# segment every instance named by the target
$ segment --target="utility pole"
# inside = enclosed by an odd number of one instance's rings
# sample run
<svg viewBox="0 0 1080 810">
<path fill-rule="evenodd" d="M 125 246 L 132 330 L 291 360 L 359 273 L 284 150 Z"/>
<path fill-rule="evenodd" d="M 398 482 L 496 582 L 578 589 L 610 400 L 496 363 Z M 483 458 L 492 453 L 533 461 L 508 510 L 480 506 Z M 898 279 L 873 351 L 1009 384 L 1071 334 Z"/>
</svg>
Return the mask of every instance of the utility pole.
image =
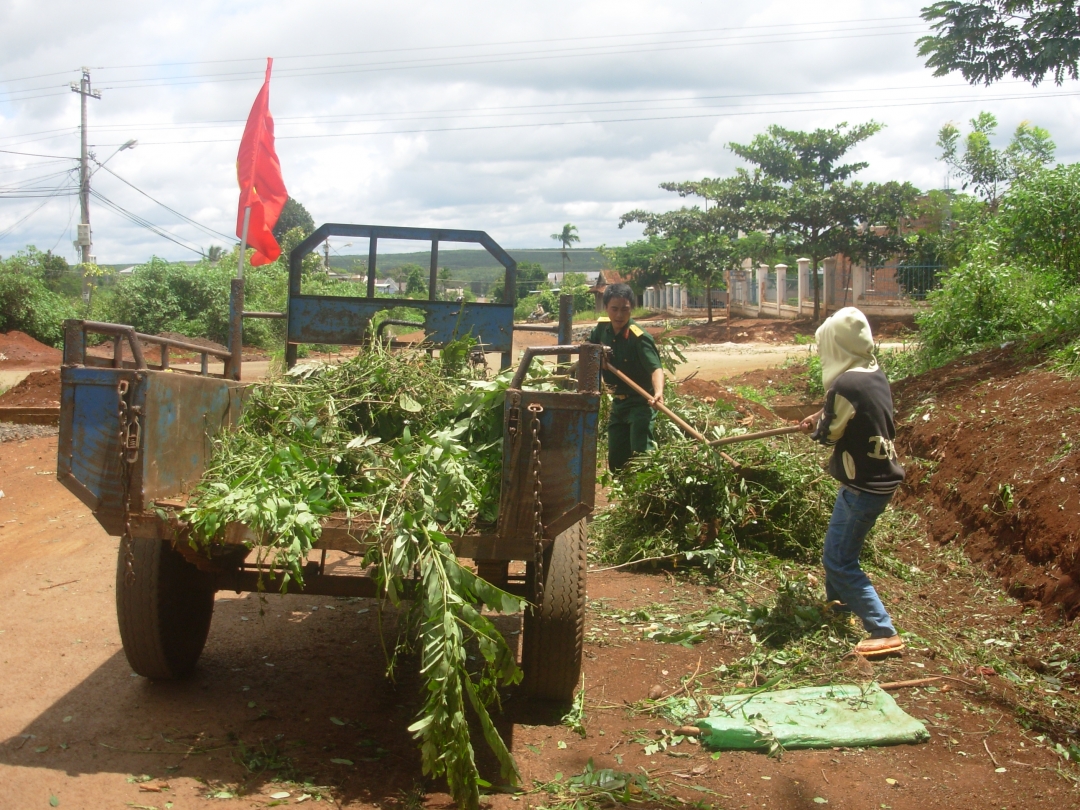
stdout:
<svg viewBox="0 0 1080 810">
<path fill-rule="evenodd" d="M 331 273 L 330 272 L 330 249 L 329 238 L 324 243 L 324 269 L 327 274 Z"/>
<path fill-rule="evenodd" d="M 81 262 L 83 270 L 82 293 L 85 300 L 88 293 L 86 274 L 86 267 L 91 261 L 90 251 L 92 242 L 90 228 L 89 207 L 90 175 L 88 163 L 87 124 L 87 98 L 101 99 L 100 91 L 91 90 L 90 69 L 83 67 L 81 80 L 78 84 L 71 82 L 70 89 L 81 96 L 81 145 L 80 168 L 80 201 L 81 217 L 76 239 L 74 244 L 81 249 Z"/>
</svg>

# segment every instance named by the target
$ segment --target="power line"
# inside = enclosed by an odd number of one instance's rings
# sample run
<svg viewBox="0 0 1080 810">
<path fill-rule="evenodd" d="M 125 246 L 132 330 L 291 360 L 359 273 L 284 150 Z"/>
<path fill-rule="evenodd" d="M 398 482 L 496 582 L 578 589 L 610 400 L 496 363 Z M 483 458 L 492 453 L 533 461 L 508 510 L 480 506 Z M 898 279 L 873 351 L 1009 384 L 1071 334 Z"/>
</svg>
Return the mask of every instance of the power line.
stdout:
<svg viewBox="0 0 1080 810">
<path fill-rule="evenodd" d="M 502 112 L 512 115 L 540 115 L 579 111 L 572 109 L 551 109 L 547 112 L 527 113 L 514 113 L 513 110 L 541 110 L 545 108 L 575 108 L 674 102 L 690 103 L 715 100 L 817 95 L 828 95 L 840 93 L 872 93 L 876 95 L 887 92 L 969 88 L 965 82 L 945 85 L 919 85 L 884 87 L 871 87 L 853 91 L 849 88 L 832 90 L 790 91 L 767 93 L 731 94 L 707 96 L 674 96 L 642 99 L 598 100 L 583 102 L 555 102 L 542 104 L 463 108 L 448 108 L 408 111 L 396 113 L 379 112 L 348 114 L 293 116 L 275 116 L 275 125 L 279 127 L 311 123 L 347 123 L 358 121 L 373 123 L 400 120 L 416 120 L 442 113 L 485 114 Z M 134 129 L 176 130 L 231 127 L 243 123 L 247 119 L 220 119 L 208 121 L 174 122 L 125 122 L 97 127 L 98 131 L 123 131 Z M 390 118 L 373 119 L 372 116 L 399 116 Z M 585 110 L 580 112 L 604 112 L 604 110 Z M 1022 84 L 1018 82 L 1002 82 L 1002 84 Z"/>
<path fill-rule="evenodd" d="M 65 183 L 61 183 L 54 189 L 57 193 L 45 198 L 38 206 L 0 233 L 0 241 L 6 238 L 18 228 L 23 223 L 29 219 L 48 204 L 53 197 L 60 196 L 59 192 L 63 187 Z"/>
<path fill-rule="evenodd" d="M 853 92 L 847 88 L 838 90 L 812 91 L 792 91 L 771 93 L 731 94 L 711 96 L 682 96 L 604 101 L 574 102 L 478 108 L 448 108 L 439 110 L 403 112 L 394 117 L 384 118 L 370 118 L 376 115 L 395 115 L 391 113 L 365 113 L 350 115 L 277 117 L 275 121 L 279 126 L 321 123 L 329 124 L 359 122 L 374 123 L 461 117 L 479 117 L 496 111 L 517 117 L 528 115 L 553 115 L 565 112 L 615 112 L 614 110 L 582 109 L 576 110 L 567 108 L 600 107 L 604 106 L 677 102 L 688 104 L 704 101 L 726 99 L 749 99 L 825 95 Z M 229 127 L 242 123 L 242 119 L 179 123 L 127 122 L 99 127 L 103 132 L 124 131 L 135 128 L 154 129 L 160 132 Z M 893 91 L 967 88 L 966 83 L 940 86 L 922 85 L 869 88 L 854 92 L 879 94 Z M 738 105 L 702 105 L 698 107 L 645 107 L 625 112 L 720 108 Z M 279 138 L 336 137 L 352 134 L 361 135 L 382 133 L 329 133 L 320 135 L 291 135 L 279 134 Z M 952 96 L 936 100 L 938 102 L 963 102 L 969 100 L 967 96 Z M 476 112 L 477 116 L 451 115 L 432 116 L 427 113 L 456 113 Z M 1014 100 L 1016 95 L 987 97 L 979 100 Z M 897 98 L 888 102 L 876 102 L 877 107 L 896 106 Z M 1029 93 L 1024 98 L 1052 97 L 1059 94 L 1050 93 L 1033 95 Z M 811 100 L 805 102 L 793 101 L 800 104 L 824 103 Z M 540 110 L 537 112 L 511 112 L 514 110 Z M 222 142 L 217 140 L 196 141 L 202 143 Z M 538 122 L 533 126 L 545 126 L 548 122 Z M 439 128 L 422 131 L 447 131 Z M 549 122 L 556 126 L 565 122 Z M 143 142 L 150 144 L 175 142 Z M 781 110 L 780 112 L 794 112 L 798 110 Z M 644 119 L 618 119 L 619 120 L 652 120 Z M 924 99 L 928 104 L 933 100 Z"/>
<path fill-rule="evenodd" d="M 40 187 L 41 181 L 53 180 L 58 177 L 69 178 L 75 169 L 71 169 L 60 172 L 52 172 L 48 174 L 26 179 L 11 185 L 0 185 L 0 197 L 9 198 L 36 197 L 42 192 L 50 190 Z M 14 192 L 27 192 L 21 195 Z"/>
<path fill-rule="evenodd" d="M 608 39 L 620 39 L 651 36 L 671 36 L 681 34 L 693 34 L 782 28 L 793 28 L 852 24 L 856 23 L 893 22 L 899 20 L 922 21 L 919 15 L 905 15 L 895 17 L 863 18 L 797 23 L 788 23 L 753 26 L 745 26 L 735 29 L 729 27 L 705 29 L 690 29 L 617 34 L 523 40 L 511 40 L 496 42 L 478 42 L 453 45 L 421 46 L 399 48 L 287 55 L 275 57 L 276 61 L 386 53 L 457 49 L 479 47 L 505 47 L 509 46 Z M 99 66 L 98 70 L 114 70 L 165 67 L 183 67 L 206 64 L 221 64 L 254 61 L 262 62 L 263 57 L 249 57 L 212 60 L 199 60 L 179 62 L 110 66 Z"/>
<path fill-rule="evenodd" d="M 50 155 L 35 153 L 30 153 L 0 148 L 0 153 L 47 158 L 53 158 L 58 159 L 78 161 L 79 158 L 67 156 Z"/>
<path fill-rule="evenodd" d="M 866 26 L 860 28 L 805 30 L 804 35 L 817 35 L 864 30 L 871 31 L 883 28 L 909 28 L 916 25 L 919 33 L 927 29 L 925 23 L 918 16 L 902 16 L 802 23 L 790 23 L 759 26 L 746 26 L 737 29 L 723 28 L 658 31 L 630 34 L 596 35 L 580 37 L 564 37 L 530 40 L 515 40 L 492 43 L 488 42 L 451 45 L 427 46 L 330 53 L 318 53 L 278 57 L 279 61 L 298 59 L 323 59 L 344 56 L 358 56 L 425 51 L 440 51 L 473 48 L 494 48 L 533 44 L 579 42 L 609 39 L 626 39 L 661 36 L 696 35 L 723 32 L 726 36 L 710 38 L 712 42 L 739 44 L 767 44 L 788 40 L 763 40 L 762 37 L 771 37 L 800 35 L 800 30 L 831 25 L 848 25 L 856 23 L 894 23 L 891 25 Z M 96 70 L 123 70 L 256 61 L 250 58 L 238 59 L 211 60 L 120 66 L 100 66 Z M 563 58 L 576 52 L 624 47 L 617 44 L 600 45 L 527 52 L 525 54 L 544 54 L 548 58 Z M 162 84 L 181 84 L 198 83 L 203 79 L 227 76 L 251 77 L 261 75 L 261 71 L 242 71 L 229 73 L 207 74 L 201 77 L 188 77 L 190 81 L 164 81 Z M 302 66 L 293 68 L 279 68 L 276 77 L 286 77 L 294 73 L 305 75 L 331 75 L 312 71 L 319 70 L 319 66 Z M 705 41 L 700 39 L 676 40 L 648 43 L 633 43 L 631 52 L 638 53 L 640 48 L 664 44 L 677 45 Z M 1 92 L 0 96 L 28 93 L 52 89 L 53 85 Z M 425 60 L 399 60 L 392 62 L 362 64 L 407 65 L 409 61 L 437 61 L 439 57 Z M 794 30 L 762 34 L 732 33 L 781 28 Z M 116 89 L 122 84 L 145 81 L 145 79 L 114 79 L 115 86 L 104 89 Z M 440 59 L 469 59 L 475 56 L 448 56 Z M 759 43 L 739 42 L 739 40 L 761 39 Z M 898 20 L 909 20 L 908 24 L 894 22 Z M 513 54 L 513 62 L 523 54 Z M 615 55 L 629 51 L 611 51 Z M 505 56 L 496 53 L 481 56 Z M 161 84 L 146 85 L 133 86 L 161 86 Z M 67 75 L 63 73 L 41 75 Z M 892 33 L 906 33 L 901 30 Z"/>
<path fill-rule="evenodd" d="M 26 81 L 39 78 L 44 78 L 58 76 L 65 76 L 78 71 L 74 68 L 68 70 L 57 72 L 42 74 L 38 74 L 33 76 L 4 79 L 0 80 L 0 82 L 7 83 L 22 81 Z"/>
<path fill-rule="evenodd" d="M 69 133 L 76 130 L 78 128 L 70 127 L 66 127 L 62 128 L 38 131 L 27 133 L 22 133 L 14 135 L 10 135 L 0 136 L 0 140 L 8 140 L 16 138 L 27 137 L 46 134 Z"/>
<path fill-rule="evenodd" d="M 51 249 L 54 252 L 66 235 L 70 235 L 70 227 L 73 219 L 76 206 L 75 207 L 74 200 L 69 207 L 69 218 L 64 228 Z"/>
<path fill-rule="evenodd" d="M 642 54 L 642 48 L 634 48 L 602 53 L 550 54 L 527 56 L 490 54 L 477 57 L 453 57 L 457 59 L 471 59 L 472 61 L 439 61 L 429 60 L 423 64 L 411 64 L 407 62 L 379 63 L 369 63 L 351 66 L 328 66 L 324 68 L 305 68 L 283 69 L 275 73 L 275 78 L 282 79 L 305 78 L 391 71 L 501 64 L 519 62 L 531 62 L 584 57 L 616 56 L 629 53 Z M 225 74 L 211 74 L 193 77 L 183 77 L 173 80 L 148 80 L 136 79 L 115 81 L 103 89 L 117 90 L 138 89 L 154 87 L 196 85 L 206 83 L 226 83 L 251 80 L 259 75 L 256 71 Z M 735 42 L 727 44 L 688 45 L 676 42 L 669 47 L 650 47 L 647 52 L 652 54 L 675 50 L 681 51 L 754 44 L 786 44 L 827 39 L 831 41 L 866 37 L 893 36 L 903 33 L 921 33 L 927 29 L 923 28 L 917 31 L 898 31 L 874 34 L 856 34 L 848 36 L 817 36 L 783 40 L 770 40 L 766 42 Z"/>
<path fill-rule="evenodd" d="M 774 115 L 876 109 L 900 108 L 962 103 L 969 101 L 985 102 L 990 101 L 1029 100 L 1033 97 L 1030 93 L 1016 95 L 969 98 L 962 97 L 931 100 L 921 100 L 901 103 L 865 102 L 853 103 L 849 106 L 805 107 L 786 109 L 762 109 L 744 110 L 740 108 L 730 112 L 714 112 L 684 115 L 644 116 L 635 117 L 538 122 L 514 124 L 497 124 L 456 127 L 437 127 L 337 133 L 325 133 L 290 135 L 279 134 L 275 136 L 277 141 L 328 138 L 364 137 L 398 134 L 417 134 L 573 126 L 618 123 L 687 120 L 748 116 L 753 115 Z M 218 143 L 236 143 L 236 138 L 217 138 L 211 139 L 160 141 L 139 141 L 142 146 Z M 1079 92 L 1044 94 L 1041 98 L 1075 97 Z"/>
<path fill-rule="evenodd" d="M 26 101 L 55 96 L 66 95 L 63 91 L 58 91 L 56 92 L 46 93 L 38 95 L 16 98 L 4 98 L 0 100 L 13 102 L 16 101 Z M 0 97 L 6 94 L 0 93 Z"/>
<path fill-rule="evenodd" d="M 142 217 L 129 211 L 106 197 L 95 189 L 91 189 L 90 194 L 109 209 L 139 226 L 144 228 L 161 237 L 201 256 L 205 255 L 201 248 L 193 247 L 174 234 L 156 225 Z"/>
<path fill-rule="evenodd" d="M 107 167 L 99 163 L 99 167 L 115 177 L 128 186 L 158 205 L 196 227 L 212 237 L 220 237 L 230 241 L 234 239 L 233 236 L 219 232 L 192 219 L 156 199 L 149 194 L 123 178 Z"/>
</svg>

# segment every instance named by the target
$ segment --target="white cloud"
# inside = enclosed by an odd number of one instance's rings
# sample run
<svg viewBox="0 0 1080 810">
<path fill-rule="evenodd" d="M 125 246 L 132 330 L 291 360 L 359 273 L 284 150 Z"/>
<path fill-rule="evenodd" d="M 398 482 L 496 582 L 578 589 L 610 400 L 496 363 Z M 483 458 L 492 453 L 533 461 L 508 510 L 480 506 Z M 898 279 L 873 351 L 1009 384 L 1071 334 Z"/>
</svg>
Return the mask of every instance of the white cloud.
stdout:
<svg viewBox="0 0 1080 810">
<path fill-rule="evenodd" d="M 287 186 L 319 221 L 438 225 L 485 229 L 508 248 L 544 246 L 565 221 L 577 224 L 585 245 L 621 243 L 639 231 L 617 229 L 619 215 L 634 208 L 671 208 L 684 201 L 657 188 L 661 181 L 724 175 L 740 163 L 724 145 L 749 139 L 772 123 L 807 129 L 875 118 L 888 127 L 858 150 L 866 180 L 908 180 L 923 188 L 942 184 L 934 143 L 938 127 L 947 120 L 965 121 L 984 108 L 999 115 L 1002 139 L 1024 118 L 1051 129 L 1062 161 L 1080 160 L 1080 137 L 1073 133 L 1076 84 L 1037 90 L 1014 83 L 970 89 L 957 77 L 934 79 L 914 54 L 921 0 L 709 3 L 589 2 L 362 3 L 318 0 L 304 4 L 255 2 L 126 3 L 11 0 L 0 11 L 0 149 L 51 155 L 77 155 L 78 98 L 65 87 L 88 64 L 103 99 L 90 101 L 91 143 L 102 161 L 130 137 L 141 144 L 114 157 L 108 167 L 161 202 L 226 235 L 236 226 L 235 156 L 243 121 L 261 81 L 261 54 L 277 54 L 271 98 Z M 71 223 L 78 219 L 74 198 L 40 199 L 0 199 L 0 253 L 32 243 L 74 258 Z M 182 259 L 193 254 L 125 220 L 96 200 L 91 203 L 96 255 L 103 262 L 134 262 L 153 254 Z M 116 203 L 199 246 L 226 243 L 185 223 L 105 172 L 95 174 L 94 188 Z M 71 163 L 0 153 L 0 187 L 7 189 L 38 176 L 45 189 L 61 184 Z"/>
</svg>

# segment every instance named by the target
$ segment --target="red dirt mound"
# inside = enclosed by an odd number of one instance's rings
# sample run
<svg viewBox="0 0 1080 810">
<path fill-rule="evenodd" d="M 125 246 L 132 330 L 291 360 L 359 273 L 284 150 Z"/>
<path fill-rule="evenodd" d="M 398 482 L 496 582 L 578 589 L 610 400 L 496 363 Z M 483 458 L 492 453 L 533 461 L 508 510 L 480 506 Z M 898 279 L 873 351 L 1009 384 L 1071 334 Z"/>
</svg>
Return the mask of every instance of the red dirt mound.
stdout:
<svg viewBox="0 0 1080 810">
<path fill-rule="evenodd" d="M 0 406 L 7 407 L 19 406 L 24 407 L 49 407 L 58 406 L 60 402 L 61 388 L 60 372 L 58 368 L 44 371 L 31 373 L 27 377 L 0 396 Z"/>
<path fill-rule="evenodd" d="M 899 501 L 923 514 L 928 531 L 940 543 L 960 542 L 969 555 L 1002 578 L 1011 594 L 1025 601 L 1038 602 L 1070 618 L 1080 614 L 1080 421 L 1080 381 L 1061 377 L 1010 351 L 993 350 L 963 358 L 927 374 L 901 381 L 894 387 L 898 418 L 898 442 L 909 474 Z"/>
<path fill-rule="evenodd" d="M 678 390 L 680 394 L 696 397 L 710 404 L 719 401 L 726 403 L 740 413 L 757 420 L 763 420 L 769 423 L 776 421 L 777 417 L 772 411 L 756 402 L 746 399 L 739 395 L 728 391 L 728 387 L 714 381 L 700 379 L 695 376 L 678 382 Z"/>
<path fill-rule="evenodd" d="M 62 352 L 57 349 L 50 347 L 19 331 L 12 331 L 7 333 L 0 333 L 0 368 L 14 368 L 34 366 L 59 366 L 62 360 Z"/>
</svg>

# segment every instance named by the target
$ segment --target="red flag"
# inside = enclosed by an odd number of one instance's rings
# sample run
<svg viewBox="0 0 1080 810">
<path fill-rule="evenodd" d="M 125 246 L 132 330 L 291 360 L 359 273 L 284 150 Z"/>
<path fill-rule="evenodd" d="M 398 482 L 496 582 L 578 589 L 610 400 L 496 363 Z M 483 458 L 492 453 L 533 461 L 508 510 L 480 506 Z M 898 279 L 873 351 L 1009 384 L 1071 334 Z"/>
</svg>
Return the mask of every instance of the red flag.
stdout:
<svg viewBox="0 0 1080 810">
<path fill-rule="evenodd" d="M 251 208 L 247 238 L 247 244 L 256 250 L 250 262 L 252 266 L 265 265 L 277 259 L 281 251 L 272 231 L 288 198 L 274 144 L 274 126 L 268 103 L 272 60 L 268 58 L 264 83 L 250 111 L 237 158 L 237 170 L 240 192 L 237 225 L 237 236 L 243 238 L 244 209 Z"/>
</svg>

